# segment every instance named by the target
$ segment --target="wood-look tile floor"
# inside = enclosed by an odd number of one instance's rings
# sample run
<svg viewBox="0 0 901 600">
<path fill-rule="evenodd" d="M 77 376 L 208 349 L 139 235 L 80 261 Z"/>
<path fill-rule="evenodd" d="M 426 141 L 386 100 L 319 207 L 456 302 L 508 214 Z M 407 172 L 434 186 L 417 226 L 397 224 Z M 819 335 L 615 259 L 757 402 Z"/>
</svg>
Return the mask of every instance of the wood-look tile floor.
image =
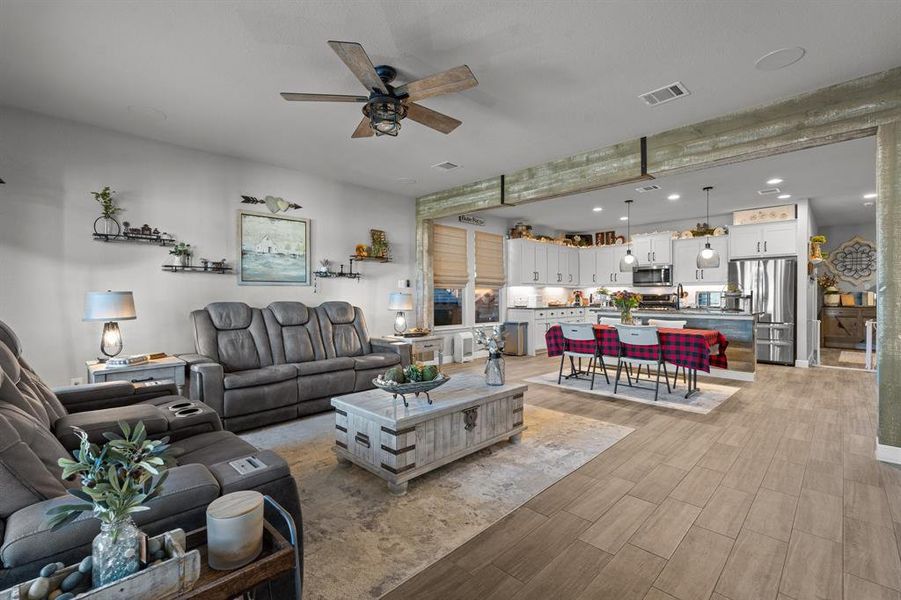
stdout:
<svg viewBox="0 0 901 600">
<path fill-rule="evenodd" d="M 755 382 L 742 384 L 739 392 L 707 416 L 531 385 L 525 399 L 529 404 L 636 428 L 630 435 L 385 596 L 386 600 L 542 600 L 808 600 L 901 600 L 901 469 L 874 460 L 876 412 L 874 374 L 834 369 L 799 369 L 760 365 Z M 519 380 L 555 369 L 554 358 L 507 358 L 507 380 Z M 447 370 L 479 369 L 478 363 Z"/>
</svg>

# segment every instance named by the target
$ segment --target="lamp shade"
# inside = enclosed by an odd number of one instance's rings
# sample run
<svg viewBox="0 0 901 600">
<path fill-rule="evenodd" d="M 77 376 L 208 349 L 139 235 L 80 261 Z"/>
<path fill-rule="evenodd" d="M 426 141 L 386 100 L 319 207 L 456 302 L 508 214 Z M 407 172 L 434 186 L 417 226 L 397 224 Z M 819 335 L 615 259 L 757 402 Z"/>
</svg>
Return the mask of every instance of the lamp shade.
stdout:
<svg viewBox="0 0 901 600">
<path fill-rule="evenodd" d="M 388 309 L 394 311 L 408 311 L 413 310 L 413 305 L 412 294 L 400 292 L 395 292 L 390 294 L 389 299 L 389 304 Z"/>
<path fill-rule="evenodd" d="M 132 291 L 108 291 L 104 292 L 86 292 L 83 321 L 107 321 L 130 320 L 137 319 Z"/>
</svg>

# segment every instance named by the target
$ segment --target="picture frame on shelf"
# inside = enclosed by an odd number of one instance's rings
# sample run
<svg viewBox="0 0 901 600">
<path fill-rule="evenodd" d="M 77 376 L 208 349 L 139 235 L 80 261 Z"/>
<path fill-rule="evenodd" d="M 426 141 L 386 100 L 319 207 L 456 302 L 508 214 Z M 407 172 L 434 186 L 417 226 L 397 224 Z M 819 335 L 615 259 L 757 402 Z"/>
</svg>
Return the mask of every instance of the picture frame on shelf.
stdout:
<svg viewBox="0 0 901 600">
<path fill-rule="evenodd" d="M 305 286 L 312 284 L 311 253 L 311 219 L 277 214 L 269 214 L 238 210 L 238 284 L 243 285 L 292 285 Z"/>
</svg>

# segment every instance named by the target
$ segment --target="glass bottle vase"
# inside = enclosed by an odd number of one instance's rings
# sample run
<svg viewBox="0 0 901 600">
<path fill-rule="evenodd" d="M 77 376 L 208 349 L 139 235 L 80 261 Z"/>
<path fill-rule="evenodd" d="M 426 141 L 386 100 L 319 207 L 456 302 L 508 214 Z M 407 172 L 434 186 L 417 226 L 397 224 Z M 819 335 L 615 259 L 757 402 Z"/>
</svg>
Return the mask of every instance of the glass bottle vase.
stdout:
<svg viewBox="0 0 901 600">
<path fill-rule="evenodd" d="M 485 368 L 486 385 L 500 386 L 505 384 L 505 365 L 504 360 L 500 354 L 495 355 L 490 355 Z"/>
<path fill-rule="evenodd" d="M 123 578 L 139 570 L 139 554 L 140 532 L 132 519 L 129 517 L 119 521 L 111 523 L 101 521 L 101 532 L 94 539 L 92 545 L 93 568 L 92 573 L 92 579 L 93 587 L 105 585 Z"/>
<path fill-rule="evenodd" d="M 630 325 L 634 324 L 634 321 L 632 313 L 632 309 L 629 307 L 623 307 L 621 310 L 621 323 L 626 325 Z"/>
</svg>

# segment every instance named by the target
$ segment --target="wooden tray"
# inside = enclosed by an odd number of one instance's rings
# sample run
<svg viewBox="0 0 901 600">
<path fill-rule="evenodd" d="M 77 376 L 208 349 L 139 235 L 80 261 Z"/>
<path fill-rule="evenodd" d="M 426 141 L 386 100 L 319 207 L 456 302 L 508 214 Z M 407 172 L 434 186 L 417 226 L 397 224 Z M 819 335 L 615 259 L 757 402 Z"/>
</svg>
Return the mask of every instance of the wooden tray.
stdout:
<svg viewBox="0 0 901 600">
<path fill-rule="evenodd" d="M 186 550 L 186 536 L 184 530 L 176 529 L 152 539 L 161 539 L 170 558 L 117 581 L 81 594 L 77 597 L 87 600 L 118 600 L 122 598 L 133 600 L 169 600 L 182 597 L 182 593 L 191 589 L 201 573 L 200 553 L 195 550 Z M 33 579 L 0 592 L 0 600 L 25 600 Z M 61 569 L 50 577 L 51 589 L 57 586 L 67 576 L 78 568 L 78 564 Z"/>
</svg>

